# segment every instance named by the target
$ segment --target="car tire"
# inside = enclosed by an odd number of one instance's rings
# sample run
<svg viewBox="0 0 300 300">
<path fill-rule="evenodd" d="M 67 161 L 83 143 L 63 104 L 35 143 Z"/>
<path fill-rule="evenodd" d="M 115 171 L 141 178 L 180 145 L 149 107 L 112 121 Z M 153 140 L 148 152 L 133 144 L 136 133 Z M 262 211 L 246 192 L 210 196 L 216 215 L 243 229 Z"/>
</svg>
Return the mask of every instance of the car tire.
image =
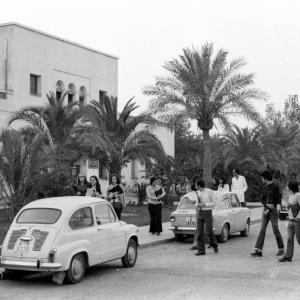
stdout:
<svg viewBox="0 0 300 300">
<path fill-rule="evenodd" d="M 286 220 L 286 214 L 283 213 L 279 213 L 279 219 L 282 220 Z"/>
<path fill-rule="evenodd" d="M 122 263 L 125 268 L 130 268 L 134 266 L 136 262 L 137 258 L 137 253 L 138 255 L 137 248 L 137 243 L 132 239 L 130 239 L 128 243 L 128 244 L 127 248 L 126 253 L 121 259 Z"/>
<path fill-rule="evenodd" d="M 75 284 L 81 282 L 85 274 L 86 266 L 85 258 L 84 258 L 83 254 L 79 253 L 80 254 L 77 254 L 72 258 L 69 269 L 65 272 L 66 276 L 66 281 L 72 284 Z"/>
<path fill-rule="evenodd" d="M 228 241 L 229 233 L 229 229 L 228 224 L 224 224 L 223 228 L 222 229 L 221 234 L 217 236 L 217 241 L 220 243 L 226 243 L 227 239 Z"/>
<path fill-rule="evenodd" d="M 183 242 L 184 240 L 184 236 L 181 234 L 175 234 L 175 240 L 178 242 Z"/>
<path fill-rule="evenodd" d="M 250 219 L 247 219 L 244 230 L 240 232 L 241 236 L 243 237 L 247 237 L 249 235 L 250 229 Z"/>
</svg>

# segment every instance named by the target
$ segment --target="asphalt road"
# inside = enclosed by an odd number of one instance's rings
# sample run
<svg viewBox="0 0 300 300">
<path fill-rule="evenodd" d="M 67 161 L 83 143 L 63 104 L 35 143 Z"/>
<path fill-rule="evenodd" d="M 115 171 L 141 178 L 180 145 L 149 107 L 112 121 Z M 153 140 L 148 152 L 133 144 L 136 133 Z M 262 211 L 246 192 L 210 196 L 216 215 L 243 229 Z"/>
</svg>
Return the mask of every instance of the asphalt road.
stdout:
<svg viewBox="0 0 300 300">
<path fill-rule="evenodd" d="M 89 269 L 83 281 L 76 285 L 58 285 L 52 282 L 50 275 L 41 277 L 27 277 L 22 280 L 6 280 L 0 281 L 0 299 L 115 299 L 209 299 L 250 299 L 254 300 L 261 299 L 300 299 L 300 247 L 296 242 L 293 262 L 279 263 L 276 256 L 277 246 L 270 225 L 267 233 L 264 250 L 263 257 L 257 259 L 248 255 L 253 249 L 258 234 L 259 224 L 251 226 L 250 236 L 243 238 L 238 235 L 232 236 L 227 243 L 219 245 L 220 252 L 216 254 L 209 248 L 206 256 L 195 256 L 195 251 L 190 251 L 191 241 L 180 243 L 176 242 L 140 249 L 137 263 L 135 267 L 130 269 L 124 269 L 119 260 Z M 280 221 L 281 232 L 286 244 L 286 226 L 288 221 Z"/>
</svg>

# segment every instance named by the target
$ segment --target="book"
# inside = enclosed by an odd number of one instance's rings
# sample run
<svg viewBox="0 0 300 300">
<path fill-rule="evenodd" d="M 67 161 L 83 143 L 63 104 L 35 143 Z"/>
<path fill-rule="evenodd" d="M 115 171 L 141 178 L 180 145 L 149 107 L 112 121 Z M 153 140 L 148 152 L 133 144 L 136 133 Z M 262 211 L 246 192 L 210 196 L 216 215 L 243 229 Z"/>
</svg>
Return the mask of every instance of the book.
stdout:
<svg viewBox="0 0 300 300">
<path fill-rule="evenodd" d="M 155 192 L 156 197 L 158 197 L 158 196 L 163 194 L 163 191 L 161 187 L 160 189 L 159 189 L 156 191 Z"/>
</svg>

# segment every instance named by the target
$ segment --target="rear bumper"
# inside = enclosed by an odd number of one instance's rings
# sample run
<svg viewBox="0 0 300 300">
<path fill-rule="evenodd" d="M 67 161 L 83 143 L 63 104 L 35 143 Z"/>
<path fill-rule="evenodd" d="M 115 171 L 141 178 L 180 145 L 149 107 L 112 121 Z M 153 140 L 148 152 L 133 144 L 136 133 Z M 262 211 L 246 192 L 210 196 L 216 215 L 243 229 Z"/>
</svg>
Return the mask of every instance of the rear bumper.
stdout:
<svg viewBox="0 0 300 300">
<path fill-rule="evenodd" d="M 0 256 L 0 267 L 2 267 L 6 269 L 23 270 L 34 271 L 54 271 L 62 267 L 62 263 L 51 263 L 47 262 L 47 263 L 40 261 L 42 260 L 30 261 L 31 262 L 25 261 L 19 261 L 7 260 Z"/>
<path fill-rule="evenodd" d="M 196 230 L 195 228 L 187 227 L 180 227 L 176 226 L 174 227 L 169 227 L 168 229 L 173 231 L 175 235 L 176 234 L 181 234 L 194 235 L 194 234 Z"/>
</svg>

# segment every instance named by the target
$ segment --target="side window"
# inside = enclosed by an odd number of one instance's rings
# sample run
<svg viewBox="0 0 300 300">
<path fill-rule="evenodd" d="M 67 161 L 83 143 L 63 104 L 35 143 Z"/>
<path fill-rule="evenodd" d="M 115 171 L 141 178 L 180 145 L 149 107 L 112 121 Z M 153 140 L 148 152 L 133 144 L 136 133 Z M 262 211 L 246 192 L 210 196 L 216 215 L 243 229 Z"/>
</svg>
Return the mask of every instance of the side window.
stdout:
<svg viewBox="0 0 300 300">
<path fill-rule="evenodd" d="M 109 205 L 108 207 L 110 219 L 111 222 L 116 222 L 116 217 L 113 211 L 112 210 L 112 209 Z"/>
<path fill-rule="evenodd" d="M 69 221 L 69 226 L 73 229 L 85 228 L 86 227 L 93 226 L 94 222 L 93 223 L 92 211 L 90 207 L 85 207 L 76 211 L 71 217 Z"/>
<path fill-rule="evenodd" d="M 240 205 L 236 195 L 234 194 L 232 194 L 231 197 L 231 204 L 233 208 L 238 207 L 240 207 Z"/>
<path fill-rule="evenodd" d="M 99 204 L 95 206 L 95 212 L 96 220 L 98 225 L 103 224 L 109 223 L 111 222 L 109 210 L 109 206 L 106 204 Z"/>
<path fill-rule="evenodd" d="M 227 196 L 223 196 L 223 197 L 220 204 L 221 204 L 220 207 L 221 211 L 222 210 L 230 208 L 230 205 L 229 200 Z"/>
</svg>

